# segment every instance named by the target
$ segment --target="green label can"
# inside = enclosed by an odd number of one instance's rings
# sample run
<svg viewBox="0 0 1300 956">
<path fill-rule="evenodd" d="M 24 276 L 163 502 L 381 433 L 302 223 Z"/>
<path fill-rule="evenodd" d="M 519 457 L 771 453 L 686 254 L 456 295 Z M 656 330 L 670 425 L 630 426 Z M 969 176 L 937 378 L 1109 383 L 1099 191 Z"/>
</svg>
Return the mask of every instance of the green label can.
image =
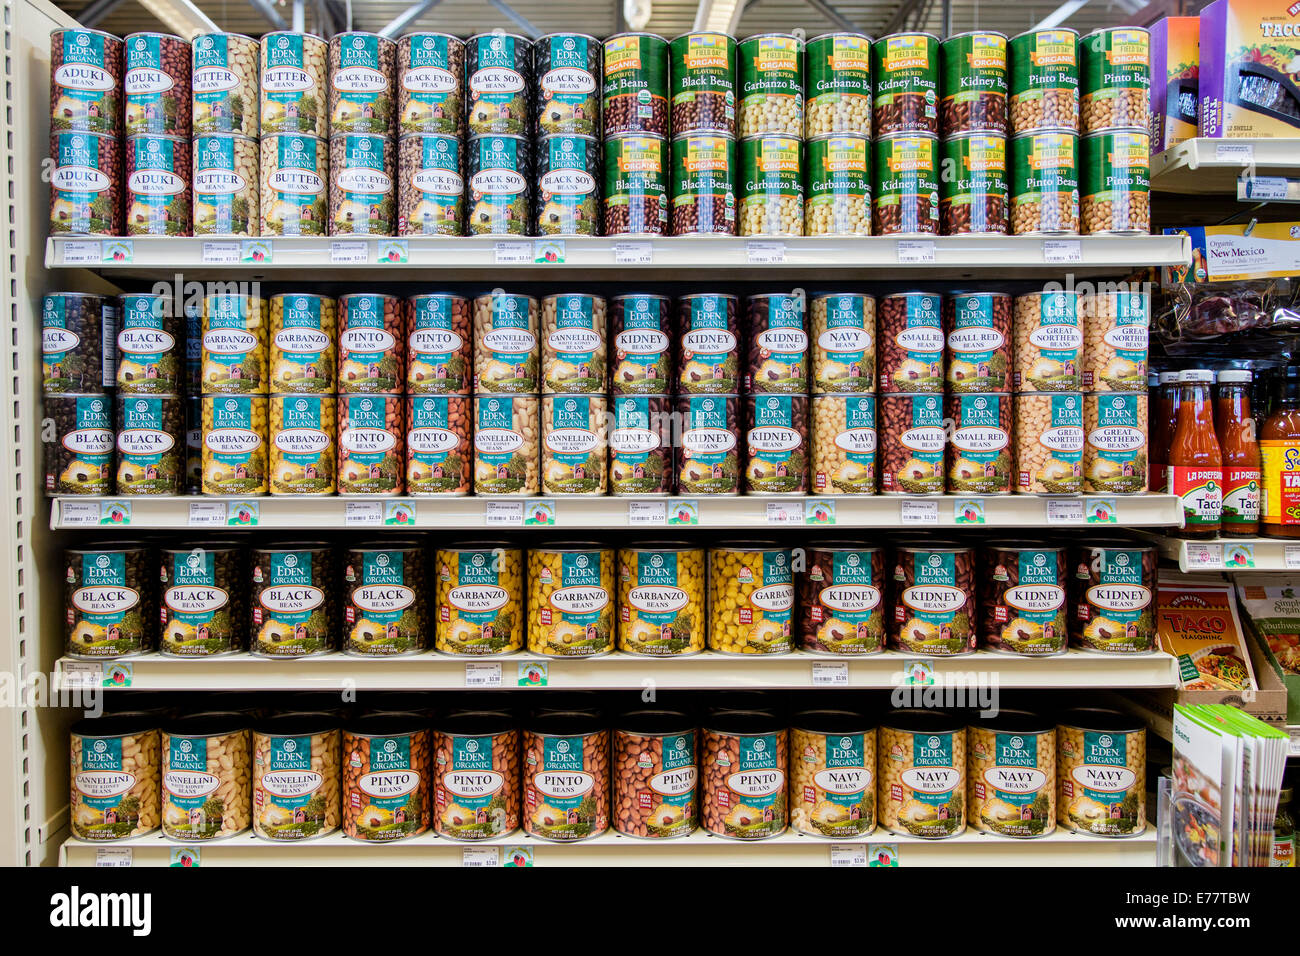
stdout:
<svg viewBox="0 0 1300 956">
<path fill-rule="evenodd" d="M 1082 92 L 1082 132 L 1089 133 L 1101 130 L 1128 127 L 1148 129 L 1151 78 L 1150 73 L 1150 38 L 1148 30 L 1140 27 L 1120 27 L 1093 31 L 1079 40 Z"/>
<path fill-rule="evenodd" d="M 958 134 L 943 140 L 943 173 L 941 180 L 940 220 L 943 234 L 1006 234 L 1008 227 L 1006 137 L 1000 134 L 978 132 Z"/>
<path fill-rule="evenodd" d="M 667 138 L 670 130 L 669 99 L 669 44 L 663 37 L 648 33 L 625 33 L 609 37 L 604 42 L 603 112 L 605 137 L 623 133 L 648 133 Z"/>
<path fill-rule="evenodd" d="M 681 134 L 674 139 L 672 149 L 672 230 L 674 235 L 718 234 L 733 236 L 736 232 L 735 156 L 736 146 L 734 137 L 721 132 L 706 131 Z"/>
<path fill-rule="evenodd" d="M 806 169 L 807 193 L 805 230 L 808 235 L 871 235 L 871 143 L 869 135 L 856 133 L 831 133 L 814 137 L 806 143 Z"/>
<path fill-rule="evenodd" d="M 668 232 L 669 180 L 669 152 L 667 142 L 662 136 L 644 134 L 613 135 L 605 141 L 605 166 L 604 214 L 606 235 L 642 234 L 663 235 Z"/>
<path fill-rule="evenodd" d="M 899 33 L 880 38 L 874 42 L 872 68 L 875 78 L 875 96 L 873 104 L 874 133 L 878 136 L 902 132 L 917 132 L 937 135 L 939 131 L 939 112 L 940 44 L 938 38 L 929 33 Z"/>
<path fill-rule="evenodd" d="M 331 495 L 335 494 L 337 468 L 335 439 L 337 431 L 337 403 L 334 396 L 314 394 L 273 395 L 270 400 L 269 452 L 271 473 L 270 482 L 271 494 L 312 495 Z"/>
<path fill-rule="evenodd" d="M 671 112 L 672 128 L 676 135 L 706 130 L 735 134 L 737 101 L 735 88 L 737 46 L 735 38 L 725 34 L 709 32 L 693 32 L 675 38 L 670 45 L 671 67 Z"/>
<path fill-rule="evenodd" d="M 782 34 L 763 34 L 749 37 L 738 44 L 740 85 L 740 134 L 747 137 L 762 133 L 782 133 L 796 137 L 804 136 L 804 101 L 803 42 L 795 36 Z"/>
<path fill-rule="evenodd" d="M 1147 131 L 1134 129 L 1095 133 L 1083 137 L 1080 185 L 1082 228 L 1084 234 L 1144 234 L 1150 232 L 1150 137 Z"/>
<path fill-rule="evenodd" d="M 879 139 L 875 145 L 873 185 L 873 230 L 876 235 L 917 234 L 937 234 L 939 230 L 940 204 L 938 173 L 938 141 L 936 136 L 920 134 L 890 134 Z"/>
<path fill-rule="evenodd" d="M 804 182 L 802 158 L 802 142 L 799 137 L 780 134 L 764 134 L 743 139 L 740 146 L 740 188 L 742 213 L 739 232 L 740 236 L 771 235 L 797 236 L 803 234 L 804 216 Z"/>
<path fill-rule="evenodd" d="M 1077 161 L 1079 143 L 1077 133 L 1065 130 L 1049 130 L 1018 135 L 1011 141 L 1011 228 L 1014 235 L 1041 234 L 1079 234 L 1079 185 Z"/>
<path fill-rule="evenodd" d="M 1009 43 L 1010 75 L 1010 120 L 1012 134 L 1055 128 L 1076 129 L 1078 124 L 1079 95 L 1078 33 L 1065 27 L 1047 30 L 1029 31 L 1012 38 Z"/>
<path fill-rule="evenodd" d="M 984 131 L 1005 134 L 1007 120 L 1007 94 L 1008 90 L 1007 39 L 1005 35 L 989 30 L 956 35 L 944 41 L 941 47 L 943 74 L 942 126 L 946 135 Z"/>
<path fill-rule="evenodd" d="M 871 135 L 871 40 L 864 35 L 853 33 L 832 33 L 816 37 L 807 43 L 806 115 L 807 135 L 811 137 L 832 133 L 853 133 L 867 136 Z"/>
</svg>

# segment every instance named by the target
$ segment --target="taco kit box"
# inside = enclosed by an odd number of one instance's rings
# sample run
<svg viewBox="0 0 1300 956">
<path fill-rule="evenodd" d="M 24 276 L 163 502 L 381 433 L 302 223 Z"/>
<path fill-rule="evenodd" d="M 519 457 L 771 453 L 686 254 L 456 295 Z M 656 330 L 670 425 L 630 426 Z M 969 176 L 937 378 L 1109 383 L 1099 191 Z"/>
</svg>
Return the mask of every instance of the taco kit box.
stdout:
<svg viewBox="0 0 1300 956">
<path fill-rule="evenodd" d="M 1293 0 L 1216 0 L 1200 12 L 1200 101 L 1199 136 L 1216 138 L 1284 138 L 1300 136 L 1300 6 Z"/>
</svg>

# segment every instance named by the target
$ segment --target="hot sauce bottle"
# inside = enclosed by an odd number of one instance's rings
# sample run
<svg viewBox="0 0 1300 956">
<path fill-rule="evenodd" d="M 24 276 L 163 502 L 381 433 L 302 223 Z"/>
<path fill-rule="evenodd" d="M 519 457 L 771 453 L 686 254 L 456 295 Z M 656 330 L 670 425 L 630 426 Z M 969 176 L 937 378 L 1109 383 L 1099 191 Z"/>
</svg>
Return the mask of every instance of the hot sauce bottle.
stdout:
<svg viewBox="0 0 1300 956">
<path fill-rule="evenodd" d="M 1180 373 L 1176 371 L 1159 372 L 1157 388 L 1149 390 L 1149 432 L 1148 447 L 1152 466 L 1148 472 L 1151 476 L 1150 493 L 1164 493 L 1167 489 L 1168 451 L 1172 443 L 1176 427 L 1179 392 L 1178 377 Z"/>
<path fill-rule="evenodd" d="M 1263 494 L 1261 506 L 1261 533 L 1273 537 L 1300 537 L 1300 368 L 1292 366 L 1287 368 L 1278 405 L 1259 433 L 1259 439 L 1263 476 Z"/>
<path fill-rule="evenodd" d="M 1256 432 L 1256 423 L 1251 411 L 1250 392 L 1253 375 L 1250 371 L 1233 369 L 1220 372 L 1218 376 L 1218 390 L 1215 406 L 1216 433 L 1222 455 L 1224 474 L 1221 534 L 1225 536 L 1253 536 L 1258 535 L 1262 478 L 1260 449 Z"/>
<path fill-rule="evenodd" d="M 1184 526 L 1176 535 L 1187 538 L 1212 538 L 1218 535 L 1221 525 L 1223 481 L 1223 460 L 1214 427 L 1211 388 L 1215 378 L 1214 371 L 1200 369 L 1181 371 L 1179 378 L 1180 393 L 1176 431 L 1169 451 L 1168 492 L 1182 498 Z"/>
</svg>

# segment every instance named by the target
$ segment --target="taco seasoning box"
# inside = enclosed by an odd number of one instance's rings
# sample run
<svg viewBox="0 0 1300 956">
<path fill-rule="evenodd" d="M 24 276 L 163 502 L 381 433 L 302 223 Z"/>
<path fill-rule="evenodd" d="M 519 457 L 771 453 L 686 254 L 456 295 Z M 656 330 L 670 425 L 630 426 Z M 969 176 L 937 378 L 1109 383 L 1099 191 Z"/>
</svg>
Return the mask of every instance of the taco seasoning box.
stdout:
<svg viewBox="0 0 1300 956">
<path fill-rule="evenodd" d="M 808 836 L 851 839 L 872 833 L 876 826 L 876 731 L 860 716 L 849 711 L 817 710 L 797 714 L 789 733 L 790 799 L 791 827 Z"/>
<path fill-rule="evenodd" d="M 701 732 L 700 783 L 700 809 L 703 828 L 714 834 L 740 840 L 761 840 L 778 836 L 786 830 L 788 823 L 787 782 L 788 766 L 788 730 L 768 712 L 722 710 L 709 715 Z"/>
<path fill-rule="evenodd" d="M 154 649 L 157 617 L 155 576 L 150 569 L 155 566 L 152 550 L 138 542 L 111 542 L 65 551 L 66 585 L 65 648 L 69 656 L 82 659 L 110 659 L 130 656 Z"/>
<path fill-rule="evenodd" d="M 167 657 L 206 658 L 245 649 L 247 634 L 247 603 L 245 553 L 241 546 L 233 542 L 205 541 L 190 547 L 161 549 L 160 576 L 161 583 L 160 606 L 162 626 L 160 653 Z"/>
</svg>

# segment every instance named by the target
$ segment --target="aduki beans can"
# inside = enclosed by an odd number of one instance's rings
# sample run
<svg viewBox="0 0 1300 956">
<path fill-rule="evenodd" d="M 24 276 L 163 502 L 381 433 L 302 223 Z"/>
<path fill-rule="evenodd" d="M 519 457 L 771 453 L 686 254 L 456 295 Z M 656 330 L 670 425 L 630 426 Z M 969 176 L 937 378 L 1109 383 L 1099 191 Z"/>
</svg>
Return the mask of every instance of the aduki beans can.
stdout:
<svg viewBox="0 0 1300 956">
<path fill-rule="evenodd" d="M 177 396 L 119 394 L 117 398 L 116 437 L 117 459 L 115 493 L 121 496 L 172 496 L 180 494 L 183 486 L 186 456 L 183 399 Z"/>
<path fill-rule="evenodd" d="M 436 604 L 438 616 L 435 631 L 435 647 L 442 654 L 477 656 L 514 652 L 522 648 L 525 637 L 524 614 L 523 559 L 521 549 L 502 542 L 466 544 L 436 551 Z"/>
<path fill-rule="evenodd" d="M 878 813 L 880 824 L 893 833 L 930 839 L 943 839 L 958 836 L 966 830 L 967 779 L 966 728 L 944 714 L 918 710 L 902 710 L 889 713 L 878 732 Z"/>
<path fill-rule="evenodd" d="M 747 297 L 749 350 L 747 365 L 744 376 L 744 390 L 759 393 L 790 393 L 805 394 L 808 390 L 808 328 L 805 297 L 800 289 L 792 293 L 754 294 Z"/>
<path fill-rule="evenodd" d="M 1014 391 L 1067 392 L 1079 390 L 1083 337 L 1079 294 L 1071 289 L 1046 292 L 1035 292 L 1017 296 L 1014 301 L 1015 368 L 1012 383 Z"/>
<path fill-rule="evenodd" d="M 870 38 L 858 33 L 838 32 L 817 36 L 807 42 L 806 119 L 807 134 L 810 138 L 832 133 L 849 133 L 870 138 L 872 123 L 872 86 L 871 63 L 872 44 Z"/>
<path fill-rule="evenodd" d="M 1056 781 L 1057 743 L 1055 727 L 1034 715 L 1022 711 L 1002 710 L 996 718 L 968 726 L 968 821 L 972 829 L 1004 836 L 1031 838 L 1047 836 L 1056 830 Z"/>
<path fill-rule="evenodd" d="M 758 394 L 744 398 L 746 459 L 744 488 L 746 493 L 752 495 L 802 495 L 808 493 L 810 448 L 808 425 L 808 399 L 806 395 Z"/>
<path fill-rule="evenodd" d="M 464 85 L 465 81 L 465 43 L 458 38 L 445 33 L 418 32 L 404 35 L 398 41 L 398 124 L 401 132 L 439 133 L 459 138 L 464 131 L 465 123 Z"/>
<path fill-rule="evenodd" d="M 647 133 L 667 138 L 670 131 L 669 84 L 669 43 L 663 37 L 648 33 L 622 33 L 604 40 L 603 81 L 602 99 L 605 137 L 625 133 Z"/>
<path fill-rule="evenodd" d="M 269 492 L 268 445 L 268 398 L 264 395 L 204 395 L 201 400 L 202 444 L 202 493 L 209 495 L 261 495 Z"/>
<path fill-rule="evenodd" d="M 783 654 L 792 650 L 792 622 L 795 599 L 795 590 L 792 573 L 793 557 L 791 551 L 766 542 L 740 542 L 713 547 L 709 551 L 710 621 L 707 636 L 709 650 L 727 654 Z"/>
<path fill-rule="evenodd" d="M 255 657 L 298 658 L 326 653 L 337 646 L 337 601 L 339 586 L 334 551 L 330 545 L 320 542 L 295 542 L 253 549 L 251 579 L 252 628 L 250 651 Z"/>
<path fill-rule="evenodd" d="M 1007 141 L 1003 134 L 977 132 L 956 134 L 945 139 L 942 149 L 945 174 L 941 179 L 940 221 L 943 234 L 1005 235 L 1008 230 Z"/>
<path fill-rule="evenodd" d="M 464 157 L 460 139 L 454 135 L 430 133 L 409 133 L 402 136 L 398 145 L 398 235 L 463 235 L 465 228 L 465 196 Z"/>
<path fill-rule="evenodd" d="M 1081 129 L 1083 133 L 1120 128 L 1147 129 L 1149 124 L 1151 75 L 1150 66 L 1150 35 L 1147 29 L 1133 26 L 1094 30 L 1079 41 L 1082 85 L 1082 107 Z"/>
<path fill-rule="evenodd" d="M 750 36 L 738 43 L 738 68 L 740 93 L 739 112 L 740 135 L 744 137 L 772 133 L 801 138 L 804 134 L 804 51 L 802 39 L 792 35 L 771 33 Z"/>
<path fill-rule="evenodd" d="M 191 78 L 193 115 L 192 132 L 196 134 L 215 132 L 231 132 L 253 137 L 259 134 L 259 72 L 260 42 L 247 36 L 230 33 L 209 33 L 193 37 Z"/>
<path fill-rule="evenodd" d="M 54 164 L 50 174 L 50 234 L 117 236 L 123 235 L 123 199 L 122 144 L 116 136 L 104 133 L 63 131 L 51 134 L 51 157 Z"/>
<path fill-rule="evenodd" d="M 613 828 L 627 836 L 657 839 L 668 839 L 687 836 L 698 827 L 697 791 L 698 766 L 696 733 L 685 714 L 672 711 L 640 710 L 625 715 L 613 733 Z"/>
<path fill-rule="evenodd" d="M 1147 377 L 1151 310 L 1150 293 L 1139 288 L 1117 288 L 1080 295 L 1079 309 L 1084 331 L 1084 344 L 1081 377 L 1083 390 L 1140 391 Z"/>
<path fill-rule="evenodd" d="M 337 463 L 336 459 L 337 401 L 333 395 L 307 394 L 273 395 L 270 401 L 270 490 L 272 494 L 301 495 L 333 495 L 336 490 Z"/>
<path fill-rule="evenodd" d="M 735 395 L 681 395 L 677 400 L 680 433 L 674 437 L 677 450 L 677 483 L 679 494 L 734 495 L 739 492 L 743 453 L 742 436 L 738 413 L 739 398 Z"/>
<path fill-rule="evenodd" d="M 425 832 L 429 826 L 432 773 L 429 729 L 421 729 L 422 718 L 408 713 L 365 717 L 342 732 L 342 831 L 350 839 L 387 843 L 411 838 Z"/>
<path fill-rule="evenodd" d="M 1082 138 L 1080 184 L 1082 230 L 1085 235 L 1108 234 L 1145 234 L 1150 232 L 1150 136 L 1146 130 L 1118 130 L 1092 133 Z"/>
<path fill-rule="evenodd" d="M 669 214 L 671 169 L 669 147 L 665 138 L 652 134 L 625 134 L 607 137 L 604 147 L 605 152 L 604 221 L 606 235 L 640 234 L 665 235 L 669 230 Z"/>
<path fill-rule="evenodd" d="M 1042 130 L 1016 135 L 1011 143 L 1011 228 L 1014 235 L 1041 234 L 1078 234 L 1080 201 L 1079 180 L 1079 137 L 1071 130 Z"/>
<path fill-rule="evenodd" d="M 499 32 L 471 36 L 466 41 L 466 91 L 468 98 L 467 124 L 470 135 L 497 134 L 523 135 L 529 133 L 529 114 L 532 96 L 532 43 L 523 36 Z"/>
<path fill-rule="evenodd" d="M 873 68 L 875 88 L 873 116 L 874 133 L 878 138 L 895 133 L 921 133 L 938 136 L 939 130 L 940 62 L 940 43 L 937 37 L 928 33 L 898 33 L 879 38 L 873 42 Z"/>
<path fill-rule="evenodd" d="M 618 551 L 619 622 L 617 629 L 617 647 L 621 652 L 652 657 L 678 657 L 703 651 L 705 644 L 705 551 L 679 542 L 667 543 L 649 542 Z"/>
<path fill-rule="evenodd" d="M 769 713 L 752 711 L 718 711 L 709 716 L 701 733 L 701 821 L 704 828 L 714 834 L 740 840 L 760 840 L 780 836 L 788 827 L 787 787 L 788 755 L 788 730 Z"/>
<path fill-rule="evenodd" d="M 535 135 L 540 138 L 552 134 L 579 135 L 597 137 L 601 134 L 600 112 L 603 48 L 597 38 L 579 33 L 556 33 L 541 36 L 533 44 L 533 74 L 537 83 L 536 126 Z"/>
<path fill-rule="evenodd" d="M 1007 129 L 1008 59 L 1007 36 L 991 31 L 976 31 L 949 36 L 940 46 L 943 63 L 941 117 L 941 125 L 945 136 L 975 132 L 989 132 L 1004 136 Z"/>
<path fill-rule="evenodd" d="M 614 648 L 615 588 L 614 551 L 593 542 L 556 544 L 528 550 L 528 647 L 530 652 L 543 655 L 586 658 L 606 654 Z"/>
<path fill-rule="evenodd" d="M 1074 613 L 1069 616 L 1070 644 L 1083 650 L 1113 653 L 1146 653 L 1156 648 L 1155 602 L 1158 555 L 1154 547 L 1131 541 L 1116 540 L 1084 543 L 1072 551 L 1074 577 L 1071 586 Z"/>
<path fill-rule="evenodd" d="M 157 830 L 160 823 L 160 734 L 156 728 L 149 728 L 141 715 L 121 715 L 82 720 L 73 724 L 70 734 L 70 830 L 77 839 L 98 843 L 124 840 Z"/>
<path fill-rule="evenodd" d="M 193 146 L 193 231 L 195 236 L 255 236 L 259 234 L 260 189 L 259 146 L 257 140 L 237 134 L 212 133 L 196 137 Z"/>
<path fill-rule="evenodd" d="M 882 494 L 940 494 L 944 491 L 945 479 L 944 459 L 947 440 L 944 422 L 943 396 L 934 394 L 888 394 L 879 396 L 879 456 Z"/>
<path fill-rule="evenodd" d="M 577 394 L 573 395 L 547 394 L 542 396 L 542 452 L 541 467 L 543 491 L 549 494 L 564 495 L 602 495 L 606 494 L 608 465 L 607 416 L 607 401 L 604 395 Z"/>
<path fill-rule="evenodd" d="M 273 296 L 270 301 L 270 349 L 271 387 L 274 392 L 302 394 L 331 394 L 337 391 L 337 359 L 335 349 L 337 325 L 337 305 L 334 299 L 312 293 L 287 293 Z"/>
<path fill-rule="evenodd" d="M 124 60 L 123 64 L 124 126 L 127 135 L 146 134 L 169 134 L 185 137 L 190 136 L 192 115 L 190 104 L 191 70 L 191 48 L 189 43 L 177 36 L 162 33 L 142 32 L 129 35 L 123 39 Z"/>
<path fill-rule="evenodd" d="M 834 293 L 814 296 L 811 301 L 812 381 L 812 394 L 835 394 L 873 392 L 876 387 L 876 301 L 874 297 L 855 293 Z"/>
<path fill-rule="evenodd" d="M 1065 549 L 1021 542 L 1005 543 L 992 542 L 983 547 L 979 588 L 981 609 L 982 643 L 988 649 L 1024 656 L 1039 656 L 1065 653 L 1068 641 L 1068 607 L 1067 578 L 1070 568 Z"/>
<path fill-rule="evenodd" d="M 542 301 L 541 329 L 542 333 L 542 393 L 603 394 L 608 390 L 605 332 L 607 325 L 607 304 L 603 297 L 582 293 L 566 293 L 546 296 Z"/>
<path fill-rule="evenodd" d="M 1079 90 L 1078 33 L 1070 28 L 1057 27 L 1050 29 L 1025 32 L 1012 38 L 1009 43 L 1010 65 L 1010 133 L 1014 135 L 1051 129 L 1075 130 L 1078 126 L 1080 95 Z"/>
<path fill-rule="evenodd" d="M 876 731 L 860 716 L 849 711 L 819 710 L 797 714 L 789 731 L 791 828 L 808 836 L 852 839 L 870 834 L 876 828 Z"/>
<path fill-rule="evenodd" d="M 864 548 L 843 541 L 811 544 L 808 549 L 806 569 L 799 574 L 799 644 L 803 650 L 815 653 L 846 655 L 876 654 L 884 649 L 885 635 L 883 554 L 879 548 Z"/>
<path fill-rule="evenodd" d="M 466 153 L 466 168 L 468 175 L 468 234 L 473 235 L 502 234 L 528 235 L 532 202 L 532 157 L 530 141 L 521 136 L 502 134 L 469 137 Z"/>
<path fill-rule="evenodd" d="M 876 494 L 877 467 L 876 395 L 872 394 L 856 395 L 812 395 L 812 422 L 813 490 L 819 494 Z"/>
<path fill-rule="evenodd" d="M 1083 459 L 1084 491 L 1105 494 L 1133 494 L 1145 492 L 1148 484 L 1147 465 L 1148 398 L 1146 393 L 1094 392 L 1084 394 L 1084 414 L 1085 442 Z"/>
<path fill-rule="evenodd" d="M 472 454 L 470 414 L 472 402 L 470 396 L 450 395 L 408 395 L 406 399 L 406 491 L 411 496 L 437 495 L 454 496 L 469 494 L 471 481 Z"/>
<path fill-rule="evenodd" d="M 522 732 L 524 819 L 524 831 L 534 837 L 557 842 L 569 842 L 588 839 L 602 834 L 609 828 L 610 800 L 610 735 L 594 713 L 550 711 L 533 718 Z"/>
<path fill-rule="evenodd" d="M 163 656 L 183 658 L 206 658 L 243 650 L 246 644 L 248 617 L 244 548 L 237 543 L 206 540 L 193 546 L 162 549 L 160 553 L 160 608 L 162 629 L 159 650 Z"/>
<path fill-rule="evenodd" d="M 736 130 L 737 99 L 736 94 L 737 47 L 735 37 L 720 33 L 692 32 L 676 37 L 670 44 L 671 66 L 671 127 L 675 136 L 702 131 L 713 131 L 734 135 Z"/>
<path fill-rule="evenodd" d="M 404 310 L 402 299 L 391 295 L 368 293 L 349 293 L 338 299 L 338 390 L 340 394 L 401 394 L 405 383 Z"/>
<path fill-rule="evenodd" d="M 972 548 L 938 542 L 913 545 L 899 545 L 895 550 L 895 564 L 893 570 L 893 617 L 888 623 L 889 644 L 895 650 L 938 657 L 973 653 L 977 646 L 975 578 L 975 554 Z"/>
<path fill-rule="evenodd" d="M 288 132 L 309 134 L 321 137 L 329 136 L 330 120 L 328 112 L 328 43 L 319 37 L 299 32 L 283 31 L 264 34 L 261 41 L 260 70 L 260 128 L 262 133 Z"/>
<path fill-rule="evenodd" d="M 80 659 L 105 659 L 126 657 L 153 650 L 158 616 L 154 551 L 140 541 L 99 543 L 82 549 L 65 549 L 65 650 L 68 655 Z"/>
<path fill-rule="evenodd" d="M 113 466 L 115 439 L 112 401 L 105 392 L 81 395 L 70 394 L 46 395 L 43 401 L 44 418 L 53 420 L 55 427 L 53 440 L 46 443 L 44 452 L 45 488 L 48 493 L 79 495 L 110 495 L 114 488 Z"/>
<path fill-rule="evenodd" d="M 328 42 L 329 76 L 328 104 L 330 135 L 361 133 L 392 137 L 396 131 L 396 101 L 397 47 L 394 41 L 383 36 L 362 32 L 345 32 L 333 35 Z"/>
<path fill-rule="evenodd" d="M 599 235 L 601 214 L 600 187 L 603 176 L 601 144 L 591 136 L 575 134 L 552 134 L 541 138 L 536 159 L 535 223 L 533 231 L 538 235 Z"/>
<path fill-rule="evenodd" d="M 404 489 L 405 465 L 405 398 L 399 395 L 341 395 L 338 400 L 338 490 L 340 494 L 390 496 L 400 495 Z"/>
<path fill-rule="evenodd" d="M 1145 830 L 1146 768 L 1146 728 L 1130 717 L 1117 711 L 1087 708 L 1064 713 L 1056 729 L 1058 750 L 1057 771 L 1058 786 L 1057 815 L 1061 827 L 1075 832 L 1111 837 L 1137 836 Z"/>
<path fill-rule="evenodd" d="M 806 143 L 806 170 L 807 188 L 805 232 L 809 235 L 871 235 L 872 187 L 871 144 L 869 136 L 852 133 L 834 133 L 817 136 Z"/>
<path fill-rule="evenodd" d="M 75 393 L 92 393 L 112 386 L 113 380 L 104 380 L 114 364 L 109 357 L 114 334 L 113 309 L 106 297 L 89 293 L 57 292 L 44 295 L 42 302 L 42 386 L 44 394 Z M 145 311 L 151 315 L 154 301 L 159 303 L 158 327 L 162 327 L 161 304 L 171 300 L 165 297 L 141 296 L 146 304 Z M 118 387 L 129 392 L 136 376 L 132 374 L 125 385 L 120 381 L 122 365 L 118 364 Z M 160 337 L 156 344 L 168 346 L 161 350 L 169 353 L 179 339 L 167 344 Z M 175 392 L 175 385 L 161 391 Z M 156 368 L 154 382 L 159 381 Z"/>
<path fill-rule="evenodd" d="M 668 395 L 616 395 L 609 399 L 614 417 L 609 438 L 609 493 L 618 496 L 654 496 L 671 494 L 674 484 L 671 419 L 673 402 Z"/>
<path fill-rule="evenodd" d="M 366 657 L 386 657 L 416 653 L 427 649 L 429 636 L 427 601 L 429 591 L 424 546 L 416 542 L 395 541 L 364 544 L 348 550 L 344 558 L 344 637 L 342 650 L 346 653 Z"/>
<path fill-rule="evenodd" d="M 1084 442 L 1083 413 L 1083 395 L 1077 392 L 1057 393 L 1022 392 L 1015 396 L 1015 448 L 1016 491 L 1026 493 L 1075 495 L 1081 492 L 1083 485 L 1083 468 L 1082 461 Z"/>
<path fill-rule="evenodd" d="M 121 39 L 105 32 L 81 28 L 56 29 L 50 33 L 50 88 L 51 130 L 118 134 L 121 130 L 123 86 L 124 45 Z"/>
<path fill-rule="evenodd" d="M 736 146 L 734 137 L 720 132 L 703 130 L 680 134 L 674 138 L 672 146 L 672 231 L 674 235 L 734 235 L 736 231 L 737 207 L 735 183 Z"/>
<path fill-rule="evenodd" d="M 997 495 L 1011 493 L 1013 418 L 1011 395 L 1004 393 L 950 394 L 945 400 L 945 420 L 952 422 L 952 431 L 948 439 L 947 491 L 956 494 Z"/>
<path fill-rule="evenodd" d="M 461 711 L 441 719 L 433 731 L 433 828 L 440 836 L 455 840 L 474 841 L 504 836 L 518 829 L 520 821 L 520 735 L 508 714 L 484 711 Z"/>
<path fill-rule="evenodd" d="M 405 301 L 407 348 L 407 366 L 406 389 L 408 395 L 441 394 L 469 394 L 473 360 L 469 299 L 449 293 L 418 294 Z"/>
<path fill-rule="evenodd" d="M 924 392 L 942 393 L 944 386 L 944 345 L 942 295 L 930 292 L 909 292 L 886 295 L 879 300 L 879 389 L 882 393 L 895 392 L 919 393 Z"/>
<path fill-rule="evenodd" d="M 937 138 L 931 135 L 903 133 L 887 135 L 877 140 L 874 153 L 873 198 L 873 232 L 877 235 L 916 234 L 937 234 L 940 228 L 939 147 Z"/>
<path fill-rule="evenodd" d="M 679 372 L 678 391 L 682 394 L 713 393 L 738 393 L 740 384 L 740 334 L 738 298 L 733 295 L 710 293 L 682 295 L 678 300 L 678 332 Z"/>
<path fill-rule="evenodd" d="M 333 719 L 323 714 L 296 714 L 275 717 L 253 730 L 253 831 L 256 836 L 273 841 L 298 841 L 330 834 L 338 828 L 340 816 L 340 734 L 337 728 L 323 726 Z"/>
<path fill-rule="evenodd" d="M 1010 392 L 1012 382 L 1012 299 L 1007 293 L 958 292 L 944 300 L 943 309 L 947 340 L 946 388 L 949 393 L 975 392 Z"/>
<path fill-rule="evenodd" d="M 739 235 L 744 236 L 776 235 L 785 236 L 803 235 L 805 214 L 804 205 L 803 143 L 799 136 L 780 133 L 758 134 L 742 140 L 739 147 L 740 169 L 738 183 L 740 203 Z"/>
<path fill-rule="evenodd" d="M 376 133 L 342 133 L 330 137 L 330 235 L 394 235 L 397 227 L 396 172 L 396 142 L 393 138 Z"/>
<path fill-rule="evenodd" d="M 535 395 L 504 395 L 475 395 L 473 399 L 474 447 L 474 492 L 478 495 L 508 495 L 531 496 L 540 493 L 539 464 L 540 398 Z"/>
<path fill-rule="evenodd" d="M 322 236 L 326 234 L 328 220 L 329 164 L 329 145 L 327 140 L 300 134 L 271 134 L 260 139 L 260 236 Z"/>
<path fill-rule="evenodd" d="M 671 300 L 666 296 L 644 293 L 633 293 L 613 297 L 610 301 L 612 346 L 611 394 L 615 396 L 633 394 L 662 394 L 673 390 L 673 317 Z"/>
</svg>

